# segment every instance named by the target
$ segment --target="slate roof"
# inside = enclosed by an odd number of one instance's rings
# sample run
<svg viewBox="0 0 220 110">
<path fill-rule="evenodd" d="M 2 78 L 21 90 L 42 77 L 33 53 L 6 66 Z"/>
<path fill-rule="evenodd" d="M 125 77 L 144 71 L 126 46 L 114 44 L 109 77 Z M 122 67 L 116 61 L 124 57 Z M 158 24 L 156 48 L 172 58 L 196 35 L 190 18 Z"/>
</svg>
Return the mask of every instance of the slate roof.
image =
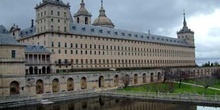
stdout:
<svg viewBox="0 0 220 110">
<path fill-rule="evenodd" d="M 148 34 L 146 33 L 135 32 L 123 30 L 116 29 L 103 27 L 99 26 L 87 25 L 81 24 L 71 23 L 70 32 L 76 34 L 92 36 L 104 37 L 111 38 L 125 39 L 132 40 L 142 41 L 151 42 L 167 44 L 182 46 L 190 46 L 187 42 L 181 39 L 173 38 L 164 36 Z"/>
<path fill-rule="evenodd" d="M 0 25 L 0 34 L 4 34 L 8 33 L 7 29 L 2 25 Z"/>
<path fill-rule="evenodd" d="M 13 37 L 8 34 L 0 34 L 0 45 L 22 45 L 18 43 Z"/>
<path fill-rule="evenodd" d="M 36 31 L 36 28 L 34 27 L 30 27 L 26 29 L 20 31 L 20 34 L 19 34 L 21 38 L 24 38 L 29 37 L 34 35 Z"/>
<path fill-rule="evenodd" d="M 32 45 L 25 45 L 25 53 L 50 53 L 44 46 Z"/>
</svg>

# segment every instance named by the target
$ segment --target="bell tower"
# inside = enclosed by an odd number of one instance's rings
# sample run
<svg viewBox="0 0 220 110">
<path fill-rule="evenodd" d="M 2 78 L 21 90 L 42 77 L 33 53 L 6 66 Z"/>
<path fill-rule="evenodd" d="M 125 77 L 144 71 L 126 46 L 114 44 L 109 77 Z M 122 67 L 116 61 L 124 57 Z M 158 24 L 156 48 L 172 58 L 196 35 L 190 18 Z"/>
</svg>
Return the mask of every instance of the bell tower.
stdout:
<svg viewBox="0 0 220 110">
<path fill-rule="evenodd" d="M 181 30 L 177 32 L 178 39 L 180 39 L 184 40 L 191 46 L 195 47 L 194 38 L 194 32 L 190 29 L 188 28 L 185 16 L 185 11 L 183 14 L 184 19 L 183 24 L 183 26 Z"/>
<path fill-rule="evenodd" d="M 92 15 L 86 10 L 84 0 L 81 0 L 80 7 L 80 8 L 76 14 L 74 14 L 74 19 L 76 23 L 83 24 L 91 24 L 91 19 Z"/>
</svg>

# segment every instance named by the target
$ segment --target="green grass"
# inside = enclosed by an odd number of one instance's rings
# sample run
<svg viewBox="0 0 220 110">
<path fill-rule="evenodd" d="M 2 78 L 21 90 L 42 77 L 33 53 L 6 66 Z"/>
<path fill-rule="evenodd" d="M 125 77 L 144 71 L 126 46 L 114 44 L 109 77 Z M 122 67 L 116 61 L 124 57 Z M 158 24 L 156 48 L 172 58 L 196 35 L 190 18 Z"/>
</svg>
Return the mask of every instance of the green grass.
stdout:
<svg viewBox="0 0 220 110">
<path fill-rule="evenodd" d="M 160 83 L 156 84 L 147 84 L 147 85 L 132 87 L 128 87 L 120 90 L 128 91 L 139 92 L 156 92 L 158 91 L 163 92 L 167 92 L 171 89 L 169 88 L 170 83 Z M 204 92 L 204 88 L 202 87 L 196 87 L 188 85 L 181 84 L 181 88 L 179 88 L 177 83 L 174 83 L 173 86 L 173 90 L 169 92 L 172 93 L 192 93 L 203 94 Z M 207 89 L 206 94 L 209 95 L 216 95 L 214 94 L 220 95 L 220 91 L 209 89 Z"/>
<path fill-rule="evenodd" d="M 220 80 L 216 80 L 216 81 L 215 85 L 211 86 L 212 87 L 220 89 Z M 182 81 L 188 83 L 196 84 L 200 85 L 196 82 L 196 80 L 191 79 L 189 80 Z"/>
</svg>

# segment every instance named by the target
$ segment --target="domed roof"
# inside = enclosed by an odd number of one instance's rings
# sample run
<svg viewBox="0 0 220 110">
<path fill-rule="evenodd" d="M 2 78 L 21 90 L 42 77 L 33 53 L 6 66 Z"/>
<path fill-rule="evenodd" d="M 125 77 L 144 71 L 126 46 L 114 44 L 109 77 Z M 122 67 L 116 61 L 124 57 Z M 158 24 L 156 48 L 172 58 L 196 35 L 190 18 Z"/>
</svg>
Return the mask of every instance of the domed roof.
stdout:
<svg viewBox="0 0 220 110">
<path fill-rule="evenodd" d="M 98 18 L 95 19 L 93 25 L 97 26 L 101 26 L 105 27 L 114 28 L 114 25 L 110 19 L 106 16 L 105 11 L 103 7 L 103 2 L 102 0 L 101 9 L 99 11 L 100 13 L 98 17 Z"/>
<path fill-rule="evenodd" d="M 87 16 L 91 16 L 89 17 L 93 16 L 86 10 L 84 0 L 82 0 L 81 5 L 80 3 L 81 6 L 77 13 L 73 15 L 75 16 L 74 17 L 82 15 Z"/>
</svg>

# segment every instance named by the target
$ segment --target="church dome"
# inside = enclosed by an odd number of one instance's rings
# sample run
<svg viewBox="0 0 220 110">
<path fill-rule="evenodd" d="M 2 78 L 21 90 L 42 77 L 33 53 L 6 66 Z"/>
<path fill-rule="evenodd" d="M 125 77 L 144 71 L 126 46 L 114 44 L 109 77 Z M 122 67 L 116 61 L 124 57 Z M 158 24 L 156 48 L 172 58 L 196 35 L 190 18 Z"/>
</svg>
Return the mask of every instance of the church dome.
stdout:
<svg viewBox="0 0 220 110">
<path fill-rule="evenodd" d="M 113 28 L 114 28 L 114 25 L 110 19 L 106 16 L 105 11 L 103 7 L 103 2 L 102 0 L 101 9 L 99 11 L 100 13 L 98 17 L 98 18 L 95 19 L 93 25 L 98 26 L 106 27 Z"/>
</svg>

